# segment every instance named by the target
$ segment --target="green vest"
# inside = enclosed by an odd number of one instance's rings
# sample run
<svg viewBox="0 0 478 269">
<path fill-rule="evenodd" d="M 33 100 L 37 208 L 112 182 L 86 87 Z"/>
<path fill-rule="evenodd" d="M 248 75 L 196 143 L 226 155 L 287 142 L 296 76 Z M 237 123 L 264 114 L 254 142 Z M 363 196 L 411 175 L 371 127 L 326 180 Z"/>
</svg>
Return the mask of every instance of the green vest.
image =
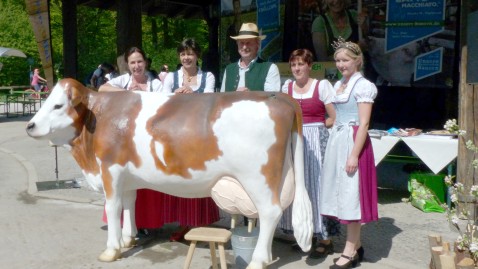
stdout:
<svg viewBox="0 0 478 269">
<path fill-rule="evenodd" d="M 272 63 L 270 62 L 266 62 L 259 58 L 249 66 L 249 70 L 245 74 L 245 86 L 252 91 L 264 91 L 264 86 L 269 69 Z M 236 91 L 239 81 L 239 66 L 237 62 L 229 64 L 226 68 L 226 72 L 225 91 Z"/>
</svg>

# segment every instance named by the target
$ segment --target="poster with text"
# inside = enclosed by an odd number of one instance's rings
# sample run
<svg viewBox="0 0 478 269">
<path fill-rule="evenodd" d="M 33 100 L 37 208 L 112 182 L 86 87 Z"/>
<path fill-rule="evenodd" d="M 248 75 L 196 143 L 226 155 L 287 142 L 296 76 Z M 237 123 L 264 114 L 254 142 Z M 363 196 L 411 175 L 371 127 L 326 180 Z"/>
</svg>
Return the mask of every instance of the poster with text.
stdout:
<svg viewBox="0 0 478 269">
<path fill-rule="evenodd" d="M 326 50 L 333 39 L 341 36 L 348 40 L 359 43 L 364 51 L 365 58 L 364 75 L 379 86 L 430 87 L 435 88 L 451 88 L 453 84 L 453 71 L 455 67 L 455 45 L 457 37 L 456 30 L 458 23 L 458 12 L 459 2 L 455 0 L 366 0 L 350 2 L 346 0 L 299 0 L 298 29 L 298 47 L 311 49 L 318 59 L 326 53 L 327 60 L 333 60 L 333 50 Z M 339 5 L 344 6 L 341 12 L 334 12 Z"/>
</svg>

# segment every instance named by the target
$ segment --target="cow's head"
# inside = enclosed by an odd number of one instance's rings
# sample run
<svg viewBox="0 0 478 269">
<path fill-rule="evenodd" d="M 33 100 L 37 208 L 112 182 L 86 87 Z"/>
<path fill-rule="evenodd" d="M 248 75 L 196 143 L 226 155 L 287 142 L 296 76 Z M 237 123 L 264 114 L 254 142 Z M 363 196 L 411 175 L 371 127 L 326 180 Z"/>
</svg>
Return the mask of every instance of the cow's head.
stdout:
<svg viewBox="0 0 478 269">
<path fill-rule="evenodd" d="M 72 79 L 64 79 L 58 82 L 41 108 L 29 122 L 27 125 L 26 130 L 29 136 L 39 139 L 49 139 L 55 145 L 67 145 L 81 132 L 82 124 L 82 119 L 86 110 L 86 106 L 90 90 L 77 81 Z"/>
</svg>

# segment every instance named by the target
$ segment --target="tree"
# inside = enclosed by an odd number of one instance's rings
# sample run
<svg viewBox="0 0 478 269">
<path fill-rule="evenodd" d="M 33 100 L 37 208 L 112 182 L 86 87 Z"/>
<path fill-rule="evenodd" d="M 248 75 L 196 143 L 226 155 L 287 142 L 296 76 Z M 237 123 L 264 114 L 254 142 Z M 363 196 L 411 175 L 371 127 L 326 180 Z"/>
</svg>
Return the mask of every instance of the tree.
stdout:
<svg viewBox="0 0 478 269">
<path fill-rule="evenodd" d="M 92 8 L 80 5 L 77 10 L 78 14 L 78 77 L 81 81 L 102 62 L 116 63 L 116 12 L 112 11 Z M 173 68 L 179 61 L 176 50 L 177 45 L 186 37 L 193 37 L 201 45 L 204 52 L 208 49 L 208 36 L 207 25 L 204 20 L 193 19 L 189 20 L 163 17 L 165 16 L 152 17 L 142 16 L 143 49 L 153 61 L 152 68 L 159 70 L 161 65 L 167 64 Z M 25 7 L 25 2 L 16 0 L 2 0 L 0 4 L 0 46 L 19 49 L 26 53 L 33 61 L 32 67 L 41 67 L 41 62 L 33 31 Z M 53 62 L 57 76 L 61 76 L 63 53 L 63 31 L 61 7 L 61 1 L 53 0 L 50 3 L 50 15 L 51 41 L 53 53 Z M 28 85 L 30 67 L 27 60 L 22 58 L 0 58 L 4 68 L 0 71 L 0 85 Z"/>
</svg>

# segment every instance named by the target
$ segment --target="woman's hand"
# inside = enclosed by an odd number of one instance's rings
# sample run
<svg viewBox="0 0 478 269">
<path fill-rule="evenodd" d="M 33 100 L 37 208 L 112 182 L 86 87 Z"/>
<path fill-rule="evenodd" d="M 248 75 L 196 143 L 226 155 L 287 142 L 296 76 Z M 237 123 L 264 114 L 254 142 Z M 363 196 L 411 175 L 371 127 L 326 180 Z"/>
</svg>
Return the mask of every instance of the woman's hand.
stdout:
<svg viewBox="0 0 478 269">
<path fill-rule="evenodd" d="M 352 174 L 356 172 L 358 168 L 358 157 L 357 157 L 350 155 L 347 160 L 345 169 L 347 173 L 348 174 Z"/>
<path fill-rule="evenodd" d="M 142 84 L 134 82 L 132 82 L 128 88 L 128 90 L 133 91 L 146 91 L 147 85 L 148 84 Z"/>
<path fill-rule="evenodd" d="M 193 93 L 193 91 L 191 87 L 187 86 L 183 86 L 175 90 L 175 93 Z"/>
<path fill-rule="evenodd" d="M 236 91 L 248 91 L 250 90 L 246 87 L 239 87 L 239 89 L 238 87 Z"/>
</svg>

